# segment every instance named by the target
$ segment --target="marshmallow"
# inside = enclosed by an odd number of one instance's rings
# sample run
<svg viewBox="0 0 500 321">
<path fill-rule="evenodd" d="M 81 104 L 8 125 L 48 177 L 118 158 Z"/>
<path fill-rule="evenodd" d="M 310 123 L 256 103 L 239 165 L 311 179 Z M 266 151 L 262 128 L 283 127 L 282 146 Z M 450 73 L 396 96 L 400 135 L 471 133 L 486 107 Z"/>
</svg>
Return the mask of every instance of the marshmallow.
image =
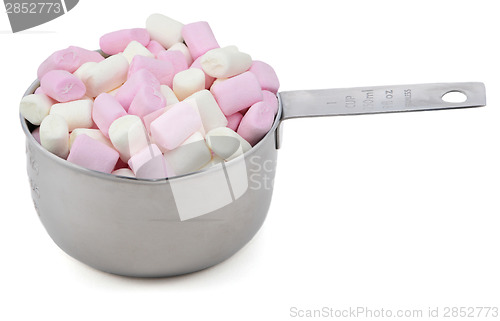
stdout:
<svg viewBox="0 0 500 321">
<path fill-rule="evenodd" d="M 121 168 L 112 172 L 111 174 L 118 176 L 129 177 L 135 177 L 133 171 L 128 168 Z"/>
<path fill-rule="evenodd" d="M 65 159 L 67 157 L 69 150 L 68 146 L 69 142 L 69 133 L 68 126 L 65 120 L 61 116 L 57 115 L 49 115 L 45 117 L 40 126 L 40 138 L 41 144 L 45 149 L 54 154 L 60 157 Z"/>
<path fill-rule="evenodd" d="M 111 142 L 99 129 L 83 128 L 77 128 L 70 132 L 71 133 L 69 137 L 69 148 L 71 149 L 73 143 L 77 137 L 83 134 L 87 135 L 88 136 L 93 139 L 97 140 L 104 144 L 105 144 L 109 147 L 114 148 Z"/>
<path fill-rule="evenodd" d="M 153 73 L 145 69 L 140 69 L 131 75 L 128 79 L 117 91 L 115 96 L 118 101 L 123 107 L 127 112 L 133 99 L 140 88 L 145 85 L 155 88 L 160 89 L 160 83 Z"/>
<path fill-rule="evenodd" d="M 151 132 L 151 130 L 150 126 L 152 122 L 168 110 L 173 105 L 170 105 L 170 106 L 159 109 L 152 112 L 142 117 L 142 119 L 148 134 L 152 133 Z"/>
<path fill-rule="evenodd" d="M 277 93 L 280 85 L 278 78 L 273 68 L 268 64 L 261 61 L 253 61 L 249 71 L 256 75 L 262 89 L 269 91 L 275 94 Z"/>
<path fill-rule="evenodd" d="M 107 93 L 103 93 L 96 97 L 92 110 L 92 118 L 95 123 L 104 136 L 108 137 L 108 133 L 109 127 L 111 123 L 120 117 L 127 115 L 127 113 L 117 100 L 111 95 Z"/>
<path fill-rule="evenodd" d="M 193 64 L 193 59 L 187 47 L 184 43 L 177 43 L 173 45 L 166 51 L 180 51 L 184 56 L 186 60 L 188 66 L 191 66 L 192 62 Z"/>
<path fill-rule="evenodd" d="M 67 159 L 68 161 L 89 169 L 106 173 L 111 173 L 113 170 L 119 158 L 119 153 L 115 150 L 105 144 L 86 135 L 84 134 L 77 136 L 73 143 Z"/>
<path fill-rule="evenodd" d="M 212 155 L 201 133 L 196 132 L 183 142 L 180 146 L 173 150 L 165 152 L 164 157 L 169 166 L 172 168 L 176 175 L 181 175 L 193 172 L 200 169 L 209 162 L 211 161 Z"/>
<path fill-rule="evenodd" d="M 120 30 L 106 34 L 101 37 L 99 42 L 101 50 L 105 53 L 109 55 L 113 55 L 124 51 L 128 46 L 130 42 L 134 41 L 144 46 L 148 45 L 150 40 L 150 36 L 147 30 L 143 28 L 135 28 L 131 29 L 126 29 Z"/>
<path fill-rule="evenodd" d="M 265 90 L 262 91 L 263 96 L 263 100 L 261 100 L 270 106 L 270 107 L 273 111 L 274 115 L 276 115 L 278 111 L 278 107 L 279 108 L 277 96 L 272 92 Z"/>
<path fill-rule="evenodd" d="M 240 123 L 243 116 L 243 114 L 239 112 L 238 112 L 231 115 L 227 116 L 227 127 L 233 130 L 233 131 L 237 131 L 237 129 Z"/>
<path fill-rule="evenodd" d="M 173 51 L 168 50 L 160 53 L 159 53 L 157 58 L 161 60 L 170 61 L 172 64 L 174 68 L 174 73 L 178 73 L 185 70 L 189 67 L 186 61 L 185 57 L 182 52 L 177 50 L 173 50 Z"/>
<path fill-rule="evenodd" d="M 39 144 L 41 143 L 40 138 L 40 127 L 38 127 L 34 129 L 31 133 L 33 137 Z"/>
<path fill-rule="evenodd" d="M 45 95 L 45 94 L 42 88 L 41 87 L 37 87 L 34 92 L 34 94 L 41 94 Z M 49 98 L 51 99 L 50 96 Z"/>
<path fill-rule="evenodd" d="M 161 44 L 154 40 L 151 40 L 147 46 L 145 47 L 156 57 L 161 52 L 165 51 L 165 49 Z"/>
<path fill-rule="evenodd" d="M 143 124 L 140 118 L 135 115 L 126 115 L 115 120 L 111 125 L 108 132 L 111 141 L 116 150 L 120 153 L 120 158 L 127 163 L 131 156 L 138 152 L 148 145 L 148 138 Z"/>
<path fill-rule="evenodd" d="M 130 64 L 134 57 L 138 55 L 153 58 L 156 56 L 148 50 L 145 46 L 140 43 L 136 41 L 131 41 L 127 46 L 123 52 L 123 55 Z"/>
<path fill-rule="evenodd" d="M 251 145 L 243 138 L 238 134 L 231 129 L 226 127 L 221 127 L 213 129 L 206 134 L 206 141 L 210 149 L 218 156 L 226 160 L 230 160 L 234 158 L 243 154 L 251 149 Z"/>
<path fill-rule="evenodd" d="M 129 159 L 128 163 L 131 169 L 137 178 L 153 179 L 164 178 L 171 176 L 173 176 L 173 172 L 169 171 L 166 163 L 160 150 L 155 144 L 152 144 L 147 146 L 140 151 Z"/>
<path fill-rule="evenodd" d="M 205 79 L 204 75 L 202 71 L 196 68 L 192 68 L 180 72 L 176 74 L 173 80 L 173 86 L 172 88 L 175 94 L 179 99 L 179 100 L 183 100 L 194 93 L 205 89 Z"/>
<path fill-rule="evenodd" d="M 187 24 L 182 28 L 182 35 L 187 46 L 193 59 L 197 59 L 199 57 L 203 55 L 208 51 L 212 49 L 219 48 L 219 45 L 208 23 L 204 21 Z"/>
<path fill-rule="evenodd" d="M 229 46 L 227 47 L 214 49 L 209 51 L 202 56 L 200 63 L 205 73 L 216 78 L 228 78 L 242 73 L 248 70 L 252 64 L 252 60 L 250 55 L 241 52 L 234 46 Z"/>
<path fill-rule="evenodd" d="M 186 100 L 193 99 L 195 100 L 198 108 L 203 125 L 205 131 L 209 131 L 215 128 L 219 127 L 223 127 L 227 125 L 228 121 L 222 112 L 213 96 L 209 91 L 204 89 L 204 90 L 199 91 L 186 98 Z"/>
<path fill-rule="evenodd" d="M 88 71 L 89 69 L 90 71 L 93 66 L 97 65 L 97 62 L 87 62 L 83 64 L 77 69 L 77 70 L 73 72 L 73 75 L 83 81 L 84 78 Z"/>
<path fill-rule="evenodd" d="M 222 82 L 228 79 L 229 78 L 219 78 L 215 79 L 215 80 L 212 85 L 214 85 L 218 83 Z"/>
<path fill-rule="evenodd" d="M 115 97 L 118 91 L 121 87 L 122 86 L 118 87 L 112 90 L 107 92 L 109 94 L 113 96 L 114 97 Z"/>
<path fill-rule="evenodd" d="M 267 133 L 271 128 L 274 121 L 274 112 L 271 106 L 263 102 L 258 102 L 253 105 L 250 108 L 241 120 L 237 133 L 246 140 L 253 146 L 259 142 Z"/>
<path fill-rule="evenodd" d="M 205 89 L 209 89 L 211 87 L 215 80 L 215 78 L 210 76 L 204 72 L 205 74 Z M 201 64 L 201 58 L 203 57 L 200 57 L 194 61 L 191 65 L 190 68 L 195 68 L 203 70 Z"/>
<path fill-rule="evenodd" d="M 174 105 L 168 110 L 152 122 L 150 126 L 152 138 L 159 147 L 166 150 L 173 150 L 202 126 L 202 122 L 195 103 L 191 99 L 190 101 L 180 102 Z"/>
<path fill-rule="evenodd" d="M 67 71 L 63 70 L 53 70 L 48 72 L 44 75 L 40 81 L 40 85 L 44 93 L 48 96 L 54 99 L 59 102 L 66 102 L 82 98 L 85 94 L 86 88 L 83 82 L 77 77 Z"/>
<path fill-rule="evenodd" d="M 245 72 L 243 73 L 212 86 L 211 91 L 218 103 L 225 116 L 233 114 L 252 105 L 257 102 L 263 99 L 262 91 L 255 75 L 249 72 Z"/>
<path fill-rule="evenodd" d="M 211 167 L 215 166 L 225 161 L 223 159 L 216 155 L 212 155 L 212 159 L 205 165 L 200 169 L 202 170 L 207 169 Z"/>
<path fill-rule="evenodd" d="M 128 111 L 129 114 L 136 115 L 142 118 L 143 117 L 153 112 L 166 106 L 166 101 L 164 97 L 161 93 L 159 89 L 157 89 L 152 86 L 144 85 L 137 92 L 132 102 Z"/>
<path fill-rule="evenodd" d="M 176 43 L 183 42 L 182 34 L 183 24 L 177 21 L 165 16 L 161 14 L 152 14 L 147 18 L 146 25 L 146 29 L 148 30 L 151 39 L 156 41 L 161 44 L 165 48 L 169 48 Z"/>
<path fill-rule="evenodd" d="M 44 61 L 38 71 L 41 85 L 33 95 L 29 95 L 21 100 L 20 111 L 26 120 L 40 126 L 31 133 L 46 149 L 75 163 L 90 169 L 127 177 L 157 179 L 176 176 L 211 167 L 233 159 L 248 151 L 268 133 L 279 110 L 277 94 L 279 82 L 273 69 L 262 61 L 253 61 L 249 55 L 241 52 L 234 46 L 220 47 L 208 23 L 203 21 L 185 25 L 160 14 L 153 14 L 146 20 L 146 28 L 126 29 L 104 34 L 100 40 L 101 53 L 112 55 L 105 59 L 98 53 L 73 46 L 57 52 Z"/>
<path fill-rule="evenodd" d="M 53 102 L 50 98 L 43 94 L 31 94 L 23 97 L 20 103 L 20 107 L 19 107 L 21 115 L 33 125 L 40 125 L 44 118 L 48 115 Z"/>
<path fill-rule="evenodd" d="M 161 85 L 160 88 L 161 93 L 162 93 L 166 100 L 166 105 L 168 106 L 179 102 L 179 101 L 177 97 L 171 88 L 165 85 Z"/>
<path fill-rule="evenodd" d="M 92 109 L 93 101 L 85 99 L 81 100 L 77 100 L 65 103 L 54 104 L 51 108 L 50 113 L 52 115 L 58 115 L 65 119 L 70 132 L 71 131 L 77 128 L 90 128 L 93 126 L 92 115 Z"/>
<path fill-rule="evenodd" d="M 107 58 L 86 70 L 85 74 L 82 79 L 87 88 L 87 95 L 91 97 L 96 97 L 101 93 L 108 92 L 120 86 L 126 81 L 129 64 L 126 58 L 121 54 L 117 54 Z"/>
<path fill-rule="evenodd" d="M 78 69 L 81 65 L 87 62 L 99 62 L 105 59 L 97 51 L 92 51 L 78 47 L 72 46 L 55 52 L 51 55 L 39 66 L 37 74 L 39 80 L 48 72 L 52 70 L 64 70 L 72 73 Z"/>
<path fill-rule="evenodd" d="M 148 57 L 140 56 L 135 56 L 130 65 L 128 75 L 129 79 L 133 74 L 141 69 L 146 69 L 152 73 L 161 83 L 167 85 L 171 87 L 175 72 L 173 64 L 169 61 L 160 60 Z"/>
</svg>

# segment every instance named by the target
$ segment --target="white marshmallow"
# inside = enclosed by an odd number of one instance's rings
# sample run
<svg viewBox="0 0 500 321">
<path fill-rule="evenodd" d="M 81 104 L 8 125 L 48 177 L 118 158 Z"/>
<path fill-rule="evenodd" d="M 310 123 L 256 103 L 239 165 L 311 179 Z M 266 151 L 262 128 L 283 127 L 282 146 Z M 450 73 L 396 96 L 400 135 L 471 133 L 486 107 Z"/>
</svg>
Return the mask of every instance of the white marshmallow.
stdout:
<svg viewBox="0 0 500 321">
<path fill-rule="evenodd" d="M 135 40 L 130 42 L 124 50 L 123 52 L 123 56 L 127 59 L 130 64 L 132 60 L 136 55 L 147 56 L 145 57 L 155 58 L 155 57 L 147 48 L 137 41 L 136 42 Z"/>
<path fill-rule="evenodd" d="M 69 146 L 70 150 L 75 139 L 80 135 L 84 134 L 94 139 L 103 143 L 112 148 L 114 148 L 110 140 L 107 138 L 102 133 L 99 129 L 81 128 L 77 128 L 70 132 L 71 133 L 69 137 Z"/>
<path fill-rule="evenodd" d="M 117 119 L 110 125 L 108 133 L 111 141 L 116 150 L 120 153 L 120 158 L 127 163 L 131 156 L 140 151 L 148 145 L 148 139 L 145 128 L 141 119 L 135 115 L 126 115 Z"/>
<path fill-rule="evenodd" d="M 217 78 L 212 84 L 212 86 L 216 84 L 224 81 L 228 79 L 229 78 Z"/>
<path fill-rule="evenodd" d="M 135 177 L 133 171 L 128 168 L 120 168 L 122 169 L 118 169 L 112 172 L 111 174 L 119 176 L 130 177 Z"/>
<path fill-rule="evenodd" d="M 180 72 L 175 75 L 173 81 L 173 90 L 175 94 L 179 100 L 183 100 L 194 93 L 203 90 L 205 87 L 205 76 L 202 70 L 195 68 L 191 68 Z"/>
<path fill-rule="evenodd" d="M 176 43 L 170 47 L 167 51 L 174 51 L 174 50 L 182 52 L 186 59 L 187 65 L 190 66 L 192 65 L 193 61 L 193 59 L 190 53 L 188 48 L 184 43 L 180 42 L 181 43 Z"/>
<path fill-rule="evenodd" d="M 209 147 L 215 154 L 222 158 L 226 160 L 230 160 L 239 156 L 251 149 L 251 145 L 244 139 L 238 134 L 231 129 L 226 127 L 220 127 L 210 130 L 206 135 L 206 140 Z"/>
<path fill-rule="evenodd" d="M 81 80 L 83 80 L 86 76 L 89 70 L 93 69 L 91 68 L 97 65 L 97 62 L 90 61 L 92 62 L 87 62 L 81 65 L 73 74 L 74 75 Z"/>
<path fill-rule="evenodd" d="M 166 106 L 172 105 L 179 102 L 179 100 L 171 88 L 166 85 L 161 85 L 160 87 L 160 91 L 163 96 L 165 97 L 166 101 Z"/>
<path fill-rule="evenodd" d="M 151 14 L 147 19 L 146 24 L 146 28 L 148 31 L 152 40 L 159 42 L 164 48 L 169 48 L 176 43 L 179 43 L 183 41 L 182 32 L 183 24 L 177 21 L 165 16 L 161 14 Z"/>
<path fill-rule="evenodd" d="M 50 112 L 51 115 L 55 114 L 60 116 L 64 118 L 67 124 L 70 132 L 77 128 L 90 128 L 93 126 L 92 115 L 92 111 L 93 101 L 88 99 L 82 99 L 69 102 L 63 103 L 54 104 L 51 109 Z"/>
<path fill-rule="evenodd" d="M 224 162 L 224 159 L 216 155 L 213 155 L 211 160 L 205 165 L 200 169 L 206 169 L 212 167 L 221 163 L 222 162 Z"/>
<path fill-rule="evenodd" d="M 53 103 L 52 99 L 47 96 L 43 94 L 31 94 L 22 98 L 20 105 L 20 112 L 23 117 L 28 120 L 31 124 L 36 125 L 40 125 L 44 118 L 48 115 L 50 110 Z"/>
<path fill-rule="evenodd" d="M 108 92 L 116 88 L 121 85 L 126 81 L 128 72 L 129 63 L 122 53 L 113 55 L 94 65 L 84 72 L 82 80 L 86 86 L 87 90 L 86 94 L 92 97 L 96 97 L 101 93 Z"/>
<path fill-rule="evenodd" d="M 202 121 L 204 129 L 207 132 L 215 128 L 220 127 L 225 127 L 228 123 L 227 119 L 221 110 L 215 99 L 209 90 L 204 89 L 197 92 L 186 98 L 186 100 L 193 99 L 196 101 L 197 105 Z"/>
<path fill-rule="evenodd" d="M 200 61 L 203 70 L 206 74 L 215 78 L 228 78 L 247 71 L 252 66 L 252 61 L 251 56 L 238 50 L 236 46 L 228 46 L 228 47 L 212 49 L 203 55 Z"/>
<path fill-rule="evenodd" d="M 65 159 L 68 155 L 69 151 L 69 133 L 68 126 L 65 120 L 61 116 L 57 115 L 49 115 L 45 117 L 40 126 L 40 138 L 41 144 L 45 149 L 54 154 L 60 157 Z"/>
<path fill-rule="evenodd" d="M 175 150 L 167 151 L 164 154 L 165 159 L 169 166 L 172 168 L 176 175 L 181 175 L 193 172 L 201 168 L 211 160 L 211 153 L 201 133 L 196 132 L 192 135 L 178 147 Z"/>
</svg>

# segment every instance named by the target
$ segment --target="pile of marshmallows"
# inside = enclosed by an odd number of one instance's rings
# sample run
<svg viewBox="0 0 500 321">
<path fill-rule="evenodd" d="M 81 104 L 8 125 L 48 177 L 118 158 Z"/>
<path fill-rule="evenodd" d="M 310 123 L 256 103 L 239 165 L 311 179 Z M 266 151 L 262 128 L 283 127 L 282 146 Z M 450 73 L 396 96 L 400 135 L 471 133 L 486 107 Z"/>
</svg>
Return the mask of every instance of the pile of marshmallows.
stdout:
<svg viewBox="0 0 500 321">
<path fill-rule="evenodd" d="M 220 47 L 207 22 L 197 22 L 184 25 L 161 14 L 153 14 L 146 20 L 146 28 L 126 29 L 106 34 L 100 38 L 100 49 L 110 57 L 105 58 L 97 52 L 73 46 L 53 53 L 38 68 L 39 87 L 34 94 L 25 96 L 20 103 L 20 112 L 24 118 L 37 127 L 32 133 L 35 138 L 45 149 L 68 161 L 93 170 L 124 176 L 150 179 L 170 177 L 190 173 L 239 156 L 253 147 L 271 128 L 278 109 L 277 93 L 279 81 L 272 67 L 262 61 L 253 61 L 249 55 L 240 51 L 234 46 Z"/>
</svg>

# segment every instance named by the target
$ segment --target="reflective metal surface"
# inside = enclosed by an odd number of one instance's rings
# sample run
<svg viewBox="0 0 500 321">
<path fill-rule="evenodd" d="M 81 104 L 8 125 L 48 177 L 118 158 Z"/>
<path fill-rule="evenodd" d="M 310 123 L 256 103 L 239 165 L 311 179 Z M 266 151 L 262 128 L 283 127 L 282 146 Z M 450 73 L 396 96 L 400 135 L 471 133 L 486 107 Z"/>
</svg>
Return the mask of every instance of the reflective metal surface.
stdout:
<svg viewBox="0 0 500 321">
<path fill-rule="evenodd" d="M 120 177 L 89 170 L 70 163 L 50 153 L 37 143 L 30 133 L 29 125 L 21 116 L 21 124 L 26 135 L 28 172 L 34 204 L 41 221 L 54 242 L 69 255 L 94 268 L 111 273 L 137 277 L 164 277 L 194 272 L 215 265 L 230 257 L 251 240 L 263 223 L 270 205 L 276 168 L 277 151 L 281 137 L 279 126 L 281 120 L 298 117 L 322 116 L 424 110 L 481 106 L 485 104 L 484 85 L 476 83 L 462 83 L 358 88 L 311 91 L 283 92 L 279 95 L 280 107 L 272 128 L 266 136 L 248 152 L 224 164 L 206 170 L 169 179 L 150 180 Z M 466 102 L 457 104 L 443 103 L 440 99 L 442 94 L 453 89 L 463 91 L 469 98 Z M 35 81 L 25 94 L 33 93 L 39 84 Z"/>
</svg>

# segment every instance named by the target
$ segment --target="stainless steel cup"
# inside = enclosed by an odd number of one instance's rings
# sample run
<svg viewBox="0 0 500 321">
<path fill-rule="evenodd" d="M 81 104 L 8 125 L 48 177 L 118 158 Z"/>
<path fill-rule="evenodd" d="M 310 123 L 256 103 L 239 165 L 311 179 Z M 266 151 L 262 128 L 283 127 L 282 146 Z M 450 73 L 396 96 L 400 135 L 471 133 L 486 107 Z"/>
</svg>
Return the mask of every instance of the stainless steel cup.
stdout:
<svg viewBox="0 0 500 321">
<path fill-rule="evenodd" d="M 147 180 L 115 176 L 82 168 L 52 154 L 37 143 L 31 134 L 33 126 L 21 117 L 21 122 L 26 138 L 27 167 L 33 202 L 42 223 L 53 240 L 61 249 L 74 258 L 99 270 L 115 274 L 138 277 L 166 277 L 199 271 L 221 262 L 230 257 L 250 241 L 265 220 L 271 201 L 278 149 L 281 141 L 280 123 L 287 118 L 411 111 L 485 106 L 485 89 L 482 83 L 440 84 L 414 85 L 286 92 L 279 94 L 280 107 L 272 128 L 263 139 L 248 152 L 228 162 L 197 172 L 168 179 Z M 441 99 L 444 93 L 460 90 L 468 99 L 461 103 L 446 103 Z M 27 90 L 26 95 L 33 93 L 40 84 L 36 80 Z"/>
</svg>

